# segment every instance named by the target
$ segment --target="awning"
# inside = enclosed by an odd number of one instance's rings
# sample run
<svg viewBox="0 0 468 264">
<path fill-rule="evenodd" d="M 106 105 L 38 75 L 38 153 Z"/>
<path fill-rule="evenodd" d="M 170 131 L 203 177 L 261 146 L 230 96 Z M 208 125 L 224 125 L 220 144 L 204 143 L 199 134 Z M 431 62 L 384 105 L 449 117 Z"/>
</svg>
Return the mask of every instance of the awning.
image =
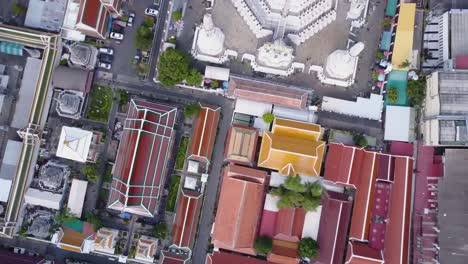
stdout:
<svg viewBox="0 0 468 264">
<path fill-rule="evenodd" d="M 22 56 L 23 54 L 23 49 L 24 47 L 25 46 L 14 43 L 6 42 L 0 42 L 0 53 L 5 53 L 11 55 Z"/>
<path fill-rule="evenodd" d="M 216 67 L 210 66 L 206 66 L 205 71 L 205 78 L 214 80 L 227 81 L 229 80 L 230 70 L 231 69 L 225 68 Z"/>
<path fill-rule="evenodd" d="M 389 16 L 394 17 L 396 15 L 396 11 L 398 3 L 398 0 L 388 0 L 386 10 L 386 15 Z"/>
<path fill-rule="evenodd" d="M 389 31 L 384 31 L 382 34 L 380 46 L 380 49 L 383 50 L 388 51 L 390 49 L 391 39 L 391 32 Z"/>
</svg>

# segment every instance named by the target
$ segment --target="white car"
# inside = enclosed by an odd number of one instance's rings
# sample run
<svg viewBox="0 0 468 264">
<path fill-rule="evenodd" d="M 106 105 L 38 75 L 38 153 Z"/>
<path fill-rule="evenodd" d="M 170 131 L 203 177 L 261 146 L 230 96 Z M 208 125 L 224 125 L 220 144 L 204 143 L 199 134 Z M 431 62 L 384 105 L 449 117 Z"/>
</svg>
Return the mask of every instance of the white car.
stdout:
<svg viewBox="0 0 468 264">
<path fill-rule="evenodd" d="M 103 47 L 99 49 L 99 53 L 105 54 L 112 55 L 114 54 L 114 50 L 111 48 L 105 47 Z"/>
<path fill-rule="evenodd" d="M 111 68 L 111 64 L 109 63 L 103 62 L 99 62 L 98 66 L 103 69 L 110 70 Z"/>
<path fill-rule="evenodd" d="M 145 10 L 145 14 L 147 15 L 156 17 L 158 14 L 158 10 L 150 8 L 146 8 Z"/>
<path fill-rule="evenodd" d="M 122 40 L 124 39 L 124 35 L 120 33 L 112 32 L 110 34 L 110 38 L 118 40 Z"/>
<path fill-rule="evenodd" d="M 128 17 L 127 26 L 132 27 L 135 19 L 135 13 L 130 13 Z"/>
</svg>

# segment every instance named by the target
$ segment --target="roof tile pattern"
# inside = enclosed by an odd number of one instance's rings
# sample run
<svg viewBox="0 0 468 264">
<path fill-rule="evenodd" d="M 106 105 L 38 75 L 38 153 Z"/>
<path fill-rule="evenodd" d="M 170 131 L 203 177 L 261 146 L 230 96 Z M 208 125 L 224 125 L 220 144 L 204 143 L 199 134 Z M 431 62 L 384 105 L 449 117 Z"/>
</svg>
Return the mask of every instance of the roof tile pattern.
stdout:
<svg viewBox="0 0 468 264">
<path fill-rule="evenodd" d="M 219 252 L 215 252 L 211 254 L 207 254 L 206 260 L 205 264 L 265 264 L 272 263 L 260 259 L 234 254 L 236 253 Z"/>
<path fill-rule="evenodd" d="M 202 194 L 193 192 L 187 193 L 182 189 L 179 193 L 177 204 L 176 217 L 172 237 L 172 243 L 180 247 L 185 247 L 192 248 L 194 243 L 195 237 L 202 201 Z"/>
<path fill-rule="evenodd" d="M 308 92 L 309 91 L 301 89 L 285 86 L 280 84 L 276 84 L 242 78 L 232 77 L 231 75 L 229 89 L 229 95 L 237 98 L 248 99 L 254 99 L 261 102 L 271 103 L 288 107 L 303 109 L 307 106 Z"/>
<path fill-rule="evenodd" d="M 151 216 L 157 207 L 157 202 L 160 195 L 160 187 L 166 175 L 166 165 L 172 148 L 177 109 L 171 106 L 134 100 L 132 98 L 124 125 L 122 137 L 117 156 L 110 197 L 110 204 L 109 208 L 122 211 L 126 211 L 141 215 Z"/>
<path fill-rule="evenodd" d="M 258 136 L 258 131 L 254 129 L 246 127 L 236 126 L 232 126 L 229 131 L 227 138 L 227 145 L 225 151 L 225 157 L 226 161 L 232 162 L 238 164 L 250 166 L 253 166 L 254 161 L 256 152 Z"/>
<path fill-rule="evenodd" d="M 329 149 L 325 169 L 324 179 L 341 185 L 346 185 L 355 189 L 354 205 L 349 235 L 350 241 L 370 241 L 364 246 L 383 254 L 386 263 L 407 263 L 409 258 L 408 248 L 409 244 L 409 236 L 412 178 L 412 158 L 405 156 L 400 156 L 368 151 L 354 147 L 331 143 Z M 350 263 L 370 263 L 365 261 L 368 257 L 370 250 L 354 251 L 346 257 Z"/>
<path fill-rule="evenodd" d="M 325 149 L 325 142 L 319 141 L 321 130 L 320 126 L 297 121 L 275 118 L 271 132 L 264 132 L 259 155 L 258 166 L 271 169 L 278 170 L 282 175 L 294 176 L 298 174 L 308 176 L 320 176 L 320 172 L 322 164 L 322 160 Z"/>
<path fill-rule="evenodd" d="M 201 109 L 197 115 L 195 122 L 191 143 L 188 154 L 190 158 L 201 159 L 201 161 L 206 161 L 208 162 L 211 158 L 212 153 L 216 136 L 218 123 L 220 116 L 221 109 L 218 107 L 214 107 L 205 105 L 201 105 Z"/>
<path fill-rule="evenodd" d="M 248 254 L 255 255 L 255 251 L 253 248 L 254 243 L 259 227 L 260 218 L 265 194 L 265 187 L 267 176 L 266 172 L 235 165 L 228 165 L 224 171 L 223 181 L 220 194 L 213 235 L 213 242 L 215 247 L 221 248 Z"/>
</svg>

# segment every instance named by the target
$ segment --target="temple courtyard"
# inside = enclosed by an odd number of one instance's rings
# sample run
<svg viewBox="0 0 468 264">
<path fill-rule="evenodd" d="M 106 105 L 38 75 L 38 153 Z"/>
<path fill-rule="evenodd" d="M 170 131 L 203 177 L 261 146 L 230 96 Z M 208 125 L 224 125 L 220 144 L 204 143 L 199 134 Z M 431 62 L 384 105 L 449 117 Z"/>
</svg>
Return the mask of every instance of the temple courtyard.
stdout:
<svg viewBox="0 0 468 264">
<path fill-rule="evenodd" d="M 338 1 L 336 8 L 336 19 L 300 45 L 293 44 L 286 36 L 283 38 L 287 46 L 293 47 L 294 62 L 304 64 L 304 72 L 296 72 L 288 76 L 267 74 L 253 70 L 248 60 L 241 61 L 244 54 L 255 54 L 260 47 L 268 42 L 272 42 L 273 34 L 259 39 L 249 27 L 234 5 L 232 0 L 216 0 L 212 9 L 204 9 L 203 0 L 192 0 L 185 10 L 184 19 L 184 28 L 177 40 L 177 46 L 190 54 L 196 26 L 203 24 L 203 16 L 207 13 L 211 14 L 214 26 L 220 28 L 224 34 L 224 48 L 238 52 L 237 59 L 230 59 L 223 63 L 222 67 L 229 67 L 232 74 L 239 74 L 278 81 L 284 83 L 314 90 L 317 96 L 334 96 L 348 100 L 371 91 L 372 87 L 371 73 L 382 30 L 382 19 L 384 15 L 385 1 L 369 1 L 367 21 L 361 28 L 353 28 L 351 33 L 351 20 L 346 19 L 347 13 L 350 8 L 350 3 L 346 1 Z M 343 87 L 322 83 L 317 77 L 317 73 L 313 71 L 309 72 L 309 66 L 314 65 L 325 66 L 328 55 L 337 50 L 345 50 L 358 42 L 364 42 L 365 48 L 359 55 L 354 84 L 348 87 Z M 198 61 L 196 63 L 202 71 L 207 63 Z"/>
</svg>

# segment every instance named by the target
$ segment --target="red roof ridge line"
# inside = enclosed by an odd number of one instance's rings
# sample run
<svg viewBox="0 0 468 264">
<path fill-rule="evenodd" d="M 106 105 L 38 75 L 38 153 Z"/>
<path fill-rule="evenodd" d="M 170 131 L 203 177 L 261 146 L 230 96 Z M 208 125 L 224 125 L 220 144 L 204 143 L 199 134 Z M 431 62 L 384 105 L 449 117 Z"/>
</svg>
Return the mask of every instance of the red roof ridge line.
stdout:
<svg viewBox="0 0 468 264">
<path fill-rule="evenodd" d="M 334 263 L 334 258 L 336 246 L 338 232 L 339 226 L 339 224 L 341 220 L 341 216 L 343 203 L 341 202 L 340 201 L 340 206 L 339 213 L 337 221 L 337 226 L 335 230 L 334 241 L 333 248 L 331 256 L 332 256 L 331 261 L 331 263 Z"/>
</svg>

